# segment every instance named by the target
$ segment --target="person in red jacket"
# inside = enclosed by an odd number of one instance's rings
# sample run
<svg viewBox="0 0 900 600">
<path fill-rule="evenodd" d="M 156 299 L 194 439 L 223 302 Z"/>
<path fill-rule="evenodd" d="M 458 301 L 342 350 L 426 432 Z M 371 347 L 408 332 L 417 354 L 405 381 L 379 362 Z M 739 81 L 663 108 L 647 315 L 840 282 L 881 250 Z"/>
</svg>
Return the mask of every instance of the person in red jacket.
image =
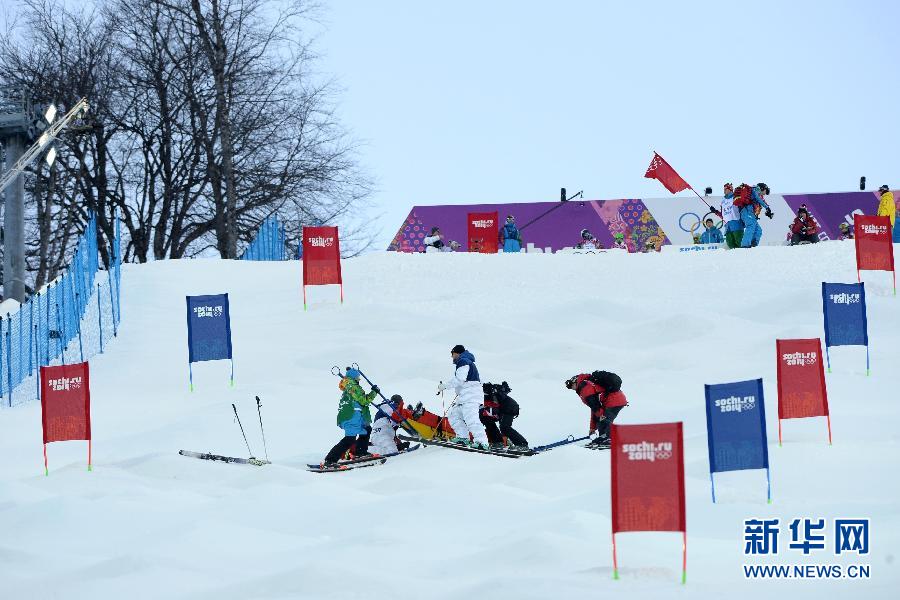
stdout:
<svg viewBox="0 0 900 600">
<path fill-rule="evenodd" d="M 596 431 L 598 435 L 588 446 L 594 448 L 606 448 L 610 446 L 609 432 L 610 426 L 620 412 L 627 404 L 627 398 L 621 390 L 621 378 L 614 373 L 603 371 L 595 371 L 591 374 L 578 374 L 565 381 L 565 387 L 576 392 L 583 403 L 591 409 L 591 416 L 589 430 L 589 436 Z"/>
<path fill-rule="evenodd" d="M 792 233 L 791 241 L 791 245 L 796 245 L 803 242 L 810 243 L 815 243 L 819 242 L 817 234 L 819 229 L 818 222 L 810 215 L 805 204 L 798 209 L 797 215 L 790 228 Z"/>
</svg>

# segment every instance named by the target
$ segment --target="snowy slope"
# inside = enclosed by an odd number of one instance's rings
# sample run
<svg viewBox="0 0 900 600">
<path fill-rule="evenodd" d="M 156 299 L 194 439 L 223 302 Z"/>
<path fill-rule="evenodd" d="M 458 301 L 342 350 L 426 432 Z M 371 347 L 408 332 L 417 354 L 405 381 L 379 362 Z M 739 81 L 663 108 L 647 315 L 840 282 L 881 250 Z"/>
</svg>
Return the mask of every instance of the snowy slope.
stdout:
<svg viewBox="0 0 900 600">
<path fill-rule="evenodd" d="M 85 443 L 71 442 L 50 445 L 50 477 L 43 476 L 39 403 L 0 411 L 0 598 L 244 599 L 249 598 L 577 598 L 614 594 L 624 598 L 793 596 L 890 598 L 900 582 L 894 557 L 900 544 L 897 372 L 900 299 L 892 296 L 888 273 L 866 273 L 873 375 L 866 378 L 863 348 L 834 348 L 828 383 L 835 445 L 828 447 L 823 418 L 785 422 L 785 447 L 777 447 L 774 338 L 822 336 L 820 281 L 855 282 L 853 245 L 835 242 L 813 246 L 690 255 L 430 255 L 374 254 L 344 262 L 345 305 L 337 304 L 337 288 L 312 289 L 310 311 L 301 310 L 298 263 L 170 261 L 123 268 L 123 321 L 119 338 L 91 362 L 94 472 L 85 472 Z M 611 580 L 609 455 L 572 446 L 518 461 L 429 447 L 376 468 L 321 476 L 303 471 L 304 463 L 318 461 L 341 434 L 334 421 L 339 391 L 329 368 L 355 361 L 384 389 L 442 412 L 435 384 L 450 375 L 449 348 L 461 342 L 474 352 L 484 380 L 508 380 L 523 411 L 515 426 L 535 445 L 587 432 L 588 411 L 561 382 L 579 371 L 606 368 L 620 373 L 631 404 L 620 416 L 620 423 L 685 421 L 689 583 L 680 586 L 681 534 L 637 533 L 618 535 L 621 581 Z M 872 517 L 871 581 L 745 582 L 741 569 L 743 557 L 743 519 L 781 517 L 785 545 L 787 522 L 796 517 Z M 710 503 L 703 384 L 761 377 L 765 382 L 774 504 L 766 505 L 764 471 L 717 475 L 718 506 Z M 236 385 L 228 388 L 225 362 L 195 364 L 193 394 L 188 391 L 184 295 L 230 293 Z M 262 453 L 253 395 L 262 397 L 271 467 L 211 464 L 176 455 L 181 448 L 246 456 L 230 404 L 236 402 L 256 455 Z M 830 553 L 807 559 L 790 552 L 768 562 L 841 563 Z"/>
</svg>

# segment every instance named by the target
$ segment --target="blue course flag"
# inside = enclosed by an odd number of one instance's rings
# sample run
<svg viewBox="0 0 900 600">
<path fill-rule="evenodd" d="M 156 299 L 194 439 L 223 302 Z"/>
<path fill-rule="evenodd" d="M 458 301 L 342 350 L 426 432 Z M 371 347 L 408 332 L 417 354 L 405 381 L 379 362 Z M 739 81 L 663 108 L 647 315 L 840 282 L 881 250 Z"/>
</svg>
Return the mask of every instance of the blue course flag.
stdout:
<svg viewBox="0 0 900 600">
<path fill-rule="evenodd" d="M 711 473 L 737 470 L 769 468 L 762 379 L 745 381 L 705 386 L 708 434 L 709 461 Z"/>
<path fill-rule="evenodd" d="M 187 296 L 187 315 L 189 358 L 189 363 L 232 358 L 232 348 L 228 294 L 217 295 Z"/>
<path fill-rule="evenodd" d="M 822 282 L 822 289 L 825 337 L 825 346 L 861 345 L 868 346 L 864 283 L 848 284 Z"/>
</svg>

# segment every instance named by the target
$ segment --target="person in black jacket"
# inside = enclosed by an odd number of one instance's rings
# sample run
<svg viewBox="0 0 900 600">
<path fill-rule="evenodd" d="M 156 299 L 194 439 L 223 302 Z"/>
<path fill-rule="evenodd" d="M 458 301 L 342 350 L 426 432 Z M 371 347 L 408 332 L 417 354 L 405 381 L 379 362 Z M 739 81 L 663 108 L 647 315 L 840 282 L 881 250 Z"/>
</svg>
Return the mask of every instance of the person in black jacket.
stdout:
<svg viewBox="0 0 900 600">
<path fill-rule="evenodd" d="M 509 449 L 523 451 L 529 449 L 527 440 L 512 427 L 513 420 L 519 415 L 519 404 L 508 395 L 511 390 L 506 381 L 499 384 L 483 383 L 484 403 L 479 416 L 487 434 L 491 449 L 502 449 L 504 445 L 503 438 L 505 437 L 510 445 Z"/>
</svg>

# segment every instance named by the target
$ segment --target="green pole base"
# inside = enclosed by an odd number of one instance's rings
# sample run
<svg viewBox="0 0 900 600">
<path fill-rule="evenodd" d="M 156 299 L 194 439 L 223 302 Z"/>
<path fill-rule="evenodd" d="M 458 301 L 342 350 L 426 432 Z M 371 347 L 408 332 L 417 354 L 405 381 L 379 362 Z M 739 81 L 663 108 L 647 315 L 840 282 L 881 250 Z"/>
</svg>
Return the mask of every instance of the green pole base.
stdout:
<svg viewBox="0 0 900 600">
<path fill-rule="evenodd" d="M 90 472 L 92 472 L 92 465 L 88 465 L 87 470 Z"/>
<path fill-rule="evenodd" d="M 870 371 L 871 370 L 867 369 L 866 376 L 870 376 Z"/>
<path fill-rule="evenodd" d="M 233 388 L 235 384 L 234 385 L 234 381 L 235 380 L 231 379 L 229 385 L 232 389 Z"/>
<path fill-rule="evenodd" d="M 772 500 L 770 497 L 768 500 L 767 498 L 767 503 L 770 504 L 772 504 Z"/>
<path fill-rule="evenodd" d="M 681 582 L 683 585 L 686 584 L 686 571 L 683 571 L 682 576 Z"/>
<path fill-rule="evenodd" d="M 619 570 L 615 569 L 613 571 L 613 579 L 615 580 L 619 580 L 619 576 L 618 571 Z"/>
<path fill-rule="evenodd" d="M 194 387 L 191 383 L 189 386 L 189 391 L 192 392 L 194 391 Z"/>
<path fill-rule="evenodd" d="M 47 469 L 45 469 L 45 476 L 49 476 L 49 470 Z"/>
<path fill-rule="evenodd" d="M 832 373 L 832 371 L 830 367 L 828 367 L 827 371 L 828 373 Z"/>
</svg>

